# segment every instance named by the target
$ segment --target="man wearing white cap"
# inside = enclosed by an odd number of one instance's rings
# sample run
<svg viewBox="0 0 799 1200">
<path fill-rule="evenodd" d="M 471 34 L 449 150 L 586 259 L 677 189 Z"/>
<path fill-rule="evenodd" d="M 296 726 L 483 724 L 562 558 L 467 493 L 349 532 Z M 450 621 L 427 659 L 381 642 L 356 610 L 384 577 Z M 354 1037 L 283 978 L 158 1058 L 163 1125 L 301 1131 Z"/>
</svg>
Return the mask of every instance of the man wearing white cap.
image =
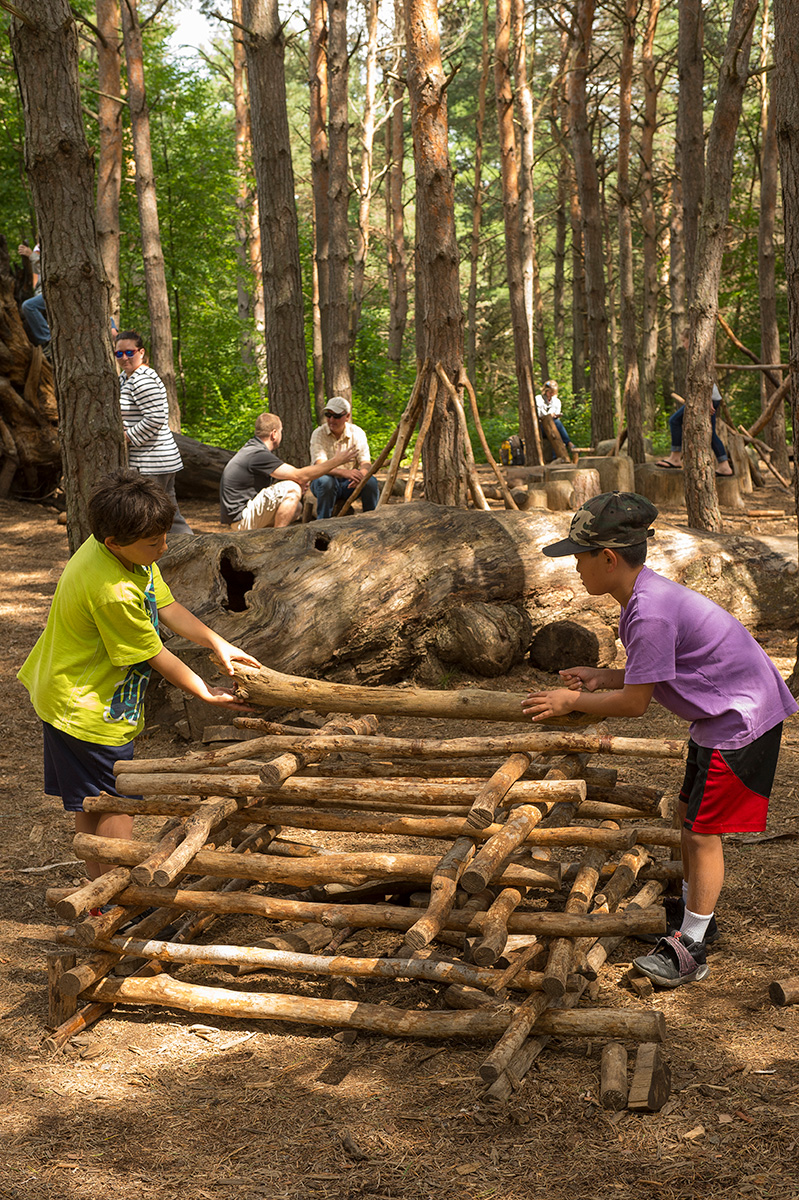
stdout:
<svg viewBox="0 0 799 1200">
<path fill-rule="evenodd" d="M 310 458 L 315 466 L 327 461 L 331 462 L 330 471 L 311 481 L 310 489 L 317 500 L 317 518 L 322 519 L 332 517 L 336 503 L 347 498 L 368 472 L 371 464 L 371 456 L 365 432 L 351 421 L 351 406 L 344 397 L 334 396 L 327 403 L 324 410 L 325 422 L 312 432 L 310 444 Z M 368 479 L 359 496 L 365 512 L 375 510 L 379 496 L 379 486 L 373 475 Z M 333 460 L 346 448 L 355 451 L 353 460 L 342 465 L 334 464 Z"/>
</svg>

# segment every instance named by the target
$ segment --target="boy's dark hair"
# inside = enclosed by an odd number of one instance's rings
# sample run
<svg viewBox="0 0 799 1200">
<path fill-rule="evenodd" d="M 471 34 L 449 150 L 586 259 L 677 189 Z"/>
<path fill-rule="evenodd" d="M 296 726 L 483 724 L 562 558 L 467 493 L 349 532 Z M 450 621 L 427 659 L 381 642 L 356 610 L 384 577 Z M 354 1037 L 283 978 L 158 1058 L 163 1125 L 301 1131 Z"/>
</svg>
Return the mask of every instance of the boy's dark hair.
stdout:
<svg viewBox="0 0 799 1200">
<path fill-rule="evenodd" d="M 88 506 L 88 522 L 93 535 L 101 544 L 109 537 L 123 547 L 143 538 L 163 534 L 171 528 L 176 509 L 164 490 L 159 484 L 131 469 L 120 469 L 105 476 L 96 487 L 90 498 Z"/>
<path fill-rule="evenodd" d="M 648 542 L 642 542 L 634 545 L 621 547 L 613 547 L 614 552 L 624 563 L 630 567 L 636 567 L 644 565 L 647 557 L 648 546 Z M 596 548 L 589 551 L 592 557 L 596 557 L 600 553 L 603 548 Z"/>
</svg>

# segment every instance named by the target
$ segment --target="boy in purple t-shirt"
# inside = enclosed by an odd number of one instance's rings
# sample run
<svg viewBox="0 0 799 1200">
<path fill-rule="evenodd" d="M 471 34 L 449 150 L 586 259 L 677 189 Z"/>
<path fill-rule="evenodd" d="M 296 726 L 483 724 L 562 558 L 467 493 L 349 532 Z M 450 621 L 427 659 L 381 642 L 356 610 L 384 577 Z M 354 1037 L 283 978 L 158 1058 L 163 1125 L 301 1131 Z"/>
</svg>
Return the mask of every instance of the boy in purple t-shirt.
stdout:
<svg viewBox="0 0 799 1200">
<path fill-rule="evenodd" d="M 641 716 L 653 699 L 691 723 L 687 764 L 680 796 L 682 825 L 683 895 L 681 927 L 659 941 L 653 953 L 635 960 L 635 966 L 659 986 L 672 987 L 707 977 L 706 946 L 717 934 L 714 910 L 724 879 L 723 832 L 763 832 L 778 757 L 783 720 L 797 711 L 797 705 L 773 663 L 740 622 L 710 600 L 653 572 L 644 565 L 657 509 L 643 497 L 633 493 L 606 493 L 587 502 L 574 516 L 568 538 L 543 549 L 548 556 L 576 555 L 576 568 L 589 595 L 611 595 L 622 607 L 618 633 L 628 655 L 625 669 L 572 668 L 560 672 L 567 686 L 552 691 L 530 693 L 521 707 L 536 722 L 578 711 L 605 716 Z"/>
</svg>

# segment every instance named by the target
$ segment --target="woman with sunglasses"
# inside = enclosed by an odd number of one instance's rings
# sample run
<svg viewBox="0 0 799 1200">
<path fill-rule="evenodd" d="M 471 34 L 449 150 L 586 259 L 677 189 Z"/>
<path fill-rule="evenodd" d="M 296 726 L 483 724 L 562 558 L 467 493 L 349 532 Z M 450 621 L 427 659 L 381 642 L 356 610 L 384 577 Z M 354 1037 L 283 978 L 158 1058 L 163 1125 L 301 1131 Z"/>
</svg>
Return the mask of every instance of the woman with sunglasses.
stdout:
<svg viewBox="0 0 799 1200">
<path fill-rule="evenodd" d="M 180 512 L 175 495 L 175 475 L 183 466 L 179 450 L 168 424 L 168 402 L 165 386 L 155 370 L 147 365 L 147 355 L 141 336 L 135 331 L 119 332 L 116 340 L 115 355 L 122 368 L 120 400 L 130 467 L 159 483 L 175 506 L 175 517 L 169 532 L 173 534 L 192 534 L 191 529 Z"/>
</svg>

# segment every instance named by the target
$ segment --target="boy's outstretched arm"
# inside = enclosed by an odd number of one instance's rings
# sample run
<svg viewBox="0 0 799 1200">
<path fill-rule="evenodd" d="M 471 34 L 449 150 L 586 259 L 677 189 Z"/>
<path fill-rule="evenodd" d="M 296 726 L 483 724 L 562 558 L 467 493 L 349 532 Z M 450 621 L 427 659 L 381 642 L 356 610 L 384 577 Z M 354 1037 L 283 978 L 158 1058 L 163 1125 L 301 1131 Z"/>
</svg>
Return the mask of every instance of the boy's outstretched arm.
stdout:
<svg viewBox="0 0 799 1200">
<path fill-rule="evenodd" d="M 598 693 L 570 688 L 562 688 L 546 691 L 529 693 L 522 705 L 524 715 L 531 716 L 534 722 L 542 722 L 577 711 L 601 717 L 618 716 L 640 716 L 645 712 L 651 700 L 654 684 L 624 685 L 616 690 Z"/>
<path fill-rule="evenodd" d="M 148 661 L 149 665 L 163 676 L 169 682 L 183 691 L 211 704 L 218 705 L 245 712 L 252 711 L 250 707 L 237 699 L 233 690 L 228 687 L 210 687 L 205 681 L 168 649 L 164 647 L 160 652 Z"/>
<path fill-rule="evenodd" d="M 178 602 L 174 602 L 159 609 L 159 617 L 170 630 L 200 646 L 206 646 L 216 654 L 228 674 L 233 675 L 232 662 L 241 662 L 257 668 L 263 666 L 257 659 L 236 647 L 217 634 Z M 150 665 L 155 665 L 152 659 Z"/>
</svg>

